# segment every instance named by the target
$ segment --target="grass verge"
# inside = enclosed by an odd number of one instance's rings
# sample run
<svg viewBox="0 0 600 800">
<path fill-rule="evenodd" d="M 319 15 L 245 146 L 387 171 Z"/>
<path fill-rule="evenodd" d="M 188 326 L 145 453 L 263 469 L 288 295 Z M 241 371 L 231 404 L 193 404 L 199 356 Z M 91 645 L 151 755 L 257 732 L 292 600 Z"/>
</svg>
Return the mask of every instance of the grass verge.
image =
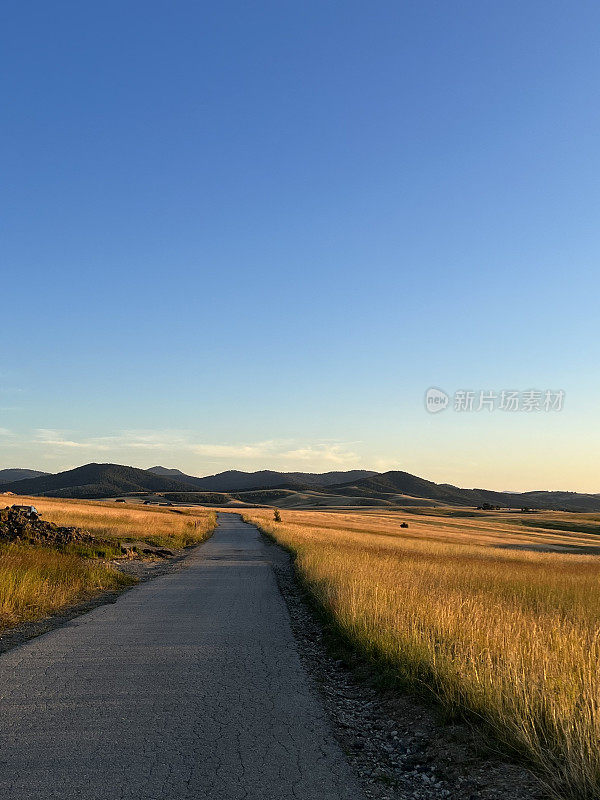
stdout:
<svg viewBox="0 0 600 800">
<path fill-rule="evenodd" d="M 34 504 L 42 513 L 43 519 L 61 526 L 76 526 L 97 537 L 99 542 L 72 543 L 54 547 L 24 543 L 0 544 L 0 631 L 23 622 L 39 619 L 107 591 L 117 590 L 135 583 L 136 579 L 121 573 L 106 561 L 122 557 L 120 542 L 134 539 L 174 549 L 179 549 L 200 543 L 210 536 L 216 524 L 216 512 L 202 509 L 147 509 L 143 506 L 123 508 L 100 502 L 41 498 L 10 497 L 10 503 Z"/>
<path fill-rule="evenodd" d="M 501 523 L 502 532 L 489 537 L 493 545 L 484 545 L 480 525 L 469 538 L 469 529 L 452 525 L 441 530 L 438 514 L 429 526 L 425 518 L 416 530 L 400 530 L 401 515 L 386 514 L 383 520 L 371 515 L 282 511 L 282 522 L 274 522 L 272 511 L 251 510 L 243 516 L 292 552 L 301 580 L 347 642 L 397 685 L 435 697 L 444 707 L 484 723 L 504 743 L 525 756 L 535 765 L 537 771 L 559 796 L 588 800 L 600 796 L 600 636 L 598 622 L 600 618 L 600 560 L 593 556 L 500 549 L 503 538 L 510 544 L 515 534 L 523 535 L 519 520 Z"/>
<path fill-rule="evenodd" d="M 135 582 L 131 577 L 122 574 L 113 568 L 70 554 L 44 547 L 12 544 L 0 549 L 0 630 L 53 613 L 105 591 L 115 590 Z"/>
</svg>

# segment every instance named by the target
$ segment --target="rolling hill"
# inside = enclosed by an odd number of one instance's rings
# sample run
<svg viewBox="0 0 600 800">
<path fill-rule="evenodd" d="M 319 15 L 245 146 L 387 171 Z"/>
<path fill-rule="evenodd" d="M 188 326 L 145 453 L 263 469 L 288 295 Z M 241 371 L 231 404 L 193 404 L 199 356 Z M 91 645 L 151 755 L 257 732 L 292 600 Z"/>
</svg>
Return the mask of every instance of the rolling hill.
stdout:
<svg viewBox="0 0 600 800">
<path fill-rule="evenodd" d="M 424 498 L 443 504 L 469 506 L 479 506 L 485 503 L 515 508 L 528 507 L 534 509 L 563 510 L 585 512 L 600 511 L 600 495 L 557 491 L 535 491 L 523 493 L 499 492 L 477 488 L 465 489 L 448 484 L 437 484 L 406 472 L 398 471 L 390 471 L 328 488 L 330 492 L 363 498 L 370 497 L 381 499 L 388 499 L 396 495 L 407 495 L 411 497 Z"/>
<path fill-rule="evenodd" d="M 195 480 L 192 476 L 189 476 L 182 472 L 181 470 L 173 468 L 167 468 L 160 466 L 155 466 L 147 469 L 147 471 L 164 477 L 168 477 L 182 480 L 188 478 Z"/>
<path fill-rule="evenodd" d="M 396 494 L 408 495 L 414 497 L 425 498 L 443 503 L 465 505 L 477 505 L 487 502 L 494 504 L 509 505 L 510 494 L 477 489 L 463 489 L 447 484 L 437 484 L 409 473 L 401 471 L 390 471 L 356 481 L 344 483 L 334 487 L 334 491 L 344 494 L 355 494 L 359 496 L 374 496 Z"/>
<path fill-rule="evenodd" d="M 91 463 L 68 471 L 2 484 L 1 490 L 36 496 L 46 496 L 80 498 L 100 498 L 138 492 L 190 491 L 196 488 L 184 482 L 161 476 L 141 469 L 119 465 Z"/>
<path fill-rule="evenodd" d="M 498 492 L 478 488 L 465 489 L 449 484 L 439 484 L 402 471 L 379 473 L 362 470 L 322 473 L 288 473 L 266 470 L 251 473 L 233 470 L 201 478 L 189 476 L 179 470 L 156 467 L 146 470 L 121 465 L 93 463 L 55 474 L 43 473 L 35 477 L 21 478 L 0 484 L 0 491 L 26 495 L 65 497 L 88 499 L 113 497 L 131 494 L 167 494 L 166 499 L 184 503 L 220 504 L 231 503 L 277 505 L 291 507 L 382 506 L 389 507 L 447 505 L 474 507 L 486 503 L 500 507 L 593 512 L 600 512 L 600 495 L 558 491 Z"/>
<path fill-rule="evenodd" d="M 155 474 L 176 479 L 195 486 L 199 490 L 211 492 L 231 492 L 252 490 L 256 489 L 322 487 L 360 480 L 377 474 L 376 472 L 365 470 L 333 471 L 324 473 L 282 472 L 267 470 L 252 472 L 247 472 L 232 470 L 204 477 L 196 477 L 190 476 L 176 469 L 171 469 L 160 466 L 151 467 L 148 471 Z"/>
<path fill-rule="evenodd" d="M 8 483 L 30 478 L 34 478 L 50 474 L 45 472 L 36 470 L 19 468 L 9 468 L 5 469 L 0 469 L 0 484 Z"/>
</svg>

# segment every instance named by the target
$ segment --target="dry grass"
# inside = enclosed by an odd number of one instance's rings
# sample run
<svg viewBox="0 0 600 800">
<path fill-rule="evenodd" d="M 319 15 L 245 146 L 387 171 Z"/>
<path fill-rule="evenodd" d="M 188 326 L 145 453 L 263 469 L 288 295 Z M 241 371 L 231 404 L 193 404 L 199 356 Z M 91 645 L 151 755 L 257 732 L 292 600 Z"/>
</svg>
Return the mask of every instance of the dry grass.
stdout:
<svg viewBox="0 0 600 800">
<path fill-rule="evenodd" d="M 175 548 L 185 547 L 203 541 L 215 526 L 215 512 L 199 508 L 185 509 L 127 504 L 118 504 L 109 502 L 28 497 L 7 497 L 7 503 L 33 504 L 41 513 L 44 520 L 60 525 L 79 527 L 101 538 L 138 539 Z"/>
<path fill-rule="evenodd" d="M 243 515 L 296 554 L 297 566 L 305 582 L 348 640 L 401 684 L 432 694 L 446 706 L 482 720 L 506 743 L 529 756 L 546 782 L 562 796 L 592 799 L 600 796 L 600 628 L 600 560 L 597 556 L 551 552 L 561 547 L 595 548 L 600 538 L 591 532 L 597 522 L 588 515 L 560 514 L 477 514 L 461 519 L 438 512 L 417 517 L 392 513 L 345 513 L 282 511 L 282 523 L 273 522 L 273 511 L 251 510 Z M 401 520 L 409 521 L 409 529 L 400 529 Z M 556 524 L 566 525 L 569 530 L 556 531 Z M 526 547 L 550 551 L 514 549 Z"/>
<path fill-rule="evenodd" d="M 95 549 L 77 545 L 69 546 L 63 551 L 32 545 L 5 545 L 0 548 L 0 630 L 24 621 L 40 618 L 104 591 L 131 583 L 131 579 L 121 574 L 111 566 L 95 559 L 84 557 L 96 553 Z M 180 548 L 201 542 L 211 534 L 216 521 L 214 512 L 201 509 L 187 510 L 177 514 L 168 508 L 162 509 L 87 501 L 18 497 L 5 497 L 6 504 L 18 503 L 35 505 L 42 513 L 43 519 L 61 525 L 79 527 L 103 539 L 115 540 L 114 554 L 119 552 L 119 539 L 140 539 L 154 544 Z"/>
<path fill-rule="evenodd" d="M 132 582 L 129 578 L 114 570 L 96 562 L 46 548 L 21 545 L 11 545 L 0 549 L 0 630 L 22 622 L 42 617 L 104 591 L 114 589 Z"/>
</svg>

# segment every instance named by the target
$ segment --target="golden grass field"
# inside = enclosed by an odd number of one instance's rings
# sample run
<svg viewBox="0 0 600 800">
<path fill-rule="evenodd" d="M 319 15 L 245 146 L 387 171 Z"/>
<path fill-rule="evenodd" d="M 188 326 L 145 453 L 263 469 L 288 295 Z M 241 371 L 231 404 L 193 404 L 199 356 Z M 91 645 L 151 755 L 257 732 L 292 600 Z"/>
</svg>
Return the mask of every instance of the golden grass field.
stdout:
<svg viewBox="0 0 600 800">
<path fill-rule="evenodd" d="M 91 597 L 103 591 L 115 589 L 133 581 L 100 559 L 86 557 L 85 548 L 74 547 L 63 551 L 51 548 L 24 544 L 0 544 L 0 630 L 21 622 L 39 618 Z M 42 514 L 42 519 L 61 525 L 78 527 L 103 539 L 114 540 L 115 546 L 113 555 L 119 552 L 118 542 L 122 539 L 142 540 L 176 549 L 198 543 L 205 539 L 215 527 L 215 512 L 199 509 L 183 509 L 178 513 L 169 508 L 137 506 L 104 502 L 11 496 L 0 498 L 4 505 L 33 504 Z"/>
<path fill-rule="evenodd" d="M 7 504 L 32 504 L 41 512 L 43 520 L 66 526 L 76 526 L 101 538 L 138 539 L 176 548 L 184 547 L 202 541 L 206 536 L 206 532 L 214 527 L 214 513 L 200 508 L 176 508 L 115 503 L 107 501 L 71 500 L 55 498 L 17 497 L 7 497 Z"/>
<path fill-rule="evenodd" d="M 600 559 L 595 554 L 600 543 L 600 521 L 595 514 L 480 512 L 452 509 L 423 509 L 424 513 L 394 512 L 319 512 L 282 510 L 282 523 L 273 522 L 273 510 L 246 510 L 244 516 L 293 552 L 302 579 L 348 641 L 400 685 L 434 696 L 446 707 L 489 725 L 501 740 L 530 758 L 543 780 L 560 796 L 590 800 L 600 796 Z M 408 522 L 409 529 L 399 528 L 402 521 Z"/>
</svg>

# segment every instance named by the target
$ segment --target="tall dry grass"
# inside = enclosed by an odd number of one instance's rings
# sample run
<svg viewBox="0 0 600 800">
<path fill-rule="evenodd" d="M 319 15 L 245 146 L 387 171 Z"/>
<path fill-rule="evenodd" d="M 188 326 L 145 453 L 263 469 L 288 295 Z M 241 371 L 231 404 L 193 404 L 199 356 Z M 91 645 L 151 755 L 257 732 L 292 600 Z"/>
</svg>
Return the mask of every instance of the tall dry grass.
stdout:
<svg viewBox="0 0 600 800">
<path fill-rule="evenodd" d="M 249 511 L 244 516 L 294 552 L 301 577 L 347 639 L 402 685 L 433 695 L 447 707 L 461 711 L 491 727 L 499 738 L 529 757 L 545 781 L 560 795 L 587 800 L 600 797 L 600 560 L 595 556 L 504 549 L 505 545 L 522 547 L 524 534 L 519 516 L 511 522 L 482 518 L 440 524 L 440 517 L 421 518 L 407 530 L 399 529 L 399 515 L 339 514 L 283 511 L 281 524 L 273 521 L 273 511 Z M 537 530 L 530 534 L 530 546 L 558 547 L 556 531 Z"/>
<path fill-rule="evenodd" d="M 36 545 L 0 545 L 0 630 L 24 621 L 40 618 L 104 591 L 118 588 L 133 581 L 108 564 L 85 557 L 99 552 L 89 545 L 71 545 L 62 550 Z M 202 509 L 185 510 L 178 514 L 167 508 L 163 509 L 115 505 L 101 502 L 23 497 L 6 497 L 7 503 L 33 504 L 41 511 L 44 520 L 66 526 L 77 526 L 102 539 L 114 540 L 115 547 L 110 549 L 112 555 L 119 553 L 119 540 L 138 539 L 158 545 L 180 548 L 199 543 L 208 537 L 216 525 L 216 514 Z"/>
<path fill-rule="evenodd" d="M 96 536 L 107 539 L 139 539 L 155 544 L 179 548 L 202 542 L 212 531 L 216 523 L 216 512 L 200 508 L 178 509 L 128 504 L 117 504 L 108 502 L 27 497 L 10 497 L 10 503 L 34 504 L 42 515 L 42 519 L 59 525 L 79 527 Z"/>
<path fill-rule="evenodd" d="M 119 588 L 132 582 L 130 578 L 102 564 L 47 548 L 22 545 L 10 545 L 0 549 L 0 630 L 22 622 L 39 618 L 91 597 L 100 592 Z"/>
</svg>

